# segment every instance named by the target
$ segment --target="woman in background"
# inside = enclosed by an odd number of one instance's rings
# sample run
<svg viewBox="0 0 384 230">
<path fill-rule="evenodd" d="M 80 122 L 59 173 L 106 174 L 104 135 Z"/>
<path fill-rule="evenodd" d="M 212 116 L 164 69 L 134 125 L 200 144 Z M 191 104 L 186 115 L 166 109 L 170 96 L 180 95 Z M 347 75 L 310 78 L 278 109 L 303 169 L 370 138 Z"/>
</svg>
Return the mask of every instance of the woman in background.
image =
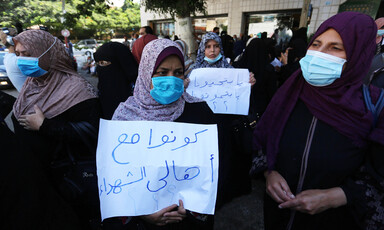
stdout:
<svg viewBox="0 0 384 230">
<path fill-rule="evenodd" d="M 134 57 L 128 47 L 120 43 L 114 42 L 110 42 L 102 45 L 94 54 L 95 60 L 97 64 L 98 84 L 100 102 L 103 114 L 102 118 L 110 120 L 115 110 L 120 103 L 125 101 L 130 96 L 132 96 L 134 84 L 136 80 L 138 71 L 138 65 L 135 60 Z"/>
<path fill-rule="evenodd" d="M 137 63 L 140 64 L 140 62 L 143 50 L 146 45 L 147 44 L 151 41 L 156 39 L 158 38 L 154 35 L 150 34 L 146 34 L 136 40 L 132 48 L 132 53 Z"/>
<path fill-rule="evenodd" d="M 251 159 L 250 151 L 251 149 L 251 141 L 250 137 L 248 143 L 249 149 L 243 148 L 243 140 L 237 141 L 239 135 L 243 135 L 242 133 L 238 134 L 237 125 L 243 116 L 227 114 L 215 114 L 215 118 L 218 123 L 218 129 L 221 134 L 219 137 L 219 158 L 219 174 L 218 193 L 216 207 L 218 209 L 231 200 L 236 197 L 251 192 L 251 180 L 248 175 Z M 220 38 L 216 33 L 210 32 L 204 35 L 200 43 L 197 55 L 196 62 L 190 67 L 192 70 L 200 68 L 233 68 L 226 60 Z M 252 86 L 256 81 L 252 73 L 250 73 L 250 82 Z"/>
</svg>

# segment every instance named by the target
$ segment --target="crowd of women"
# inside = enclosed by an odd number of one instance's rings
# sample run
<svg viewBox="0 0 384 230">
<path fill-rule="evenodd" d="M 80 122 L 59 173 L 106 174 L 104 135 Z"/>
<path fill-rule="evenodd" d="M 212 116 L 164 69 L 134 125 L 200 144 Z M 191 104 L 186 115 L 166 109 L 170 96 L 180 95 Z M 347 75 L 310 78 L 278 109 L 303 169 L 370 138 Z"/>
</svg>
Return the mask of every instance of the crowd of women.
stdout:
<svg viewBox="0 0 384 230">
<path fill-rule="evenodd" d="M 95 167 L 95 158 L 99 118 L 126 121 L 166 121 L 203 124 L 217 124 L 219 147 L 219 178 L 216 205 L 216 211 L 234 198 L 251 192 L 251 176 L 264 175 L 266 182 L 266 194 L 264 200 L 265 229 L 384 229 L 384 166 L 384 125 L 383 112 L 376 114 L 379 109 L 370 110 L 365 103 L 367 98 L 375 104 L 380 104 L 380 89 L 371 85 L 367 87 L 368 96 L 363 91 L 363 82 L 375 54 L 378 29 L 372 18 L 361 13 L 345 12 L 331 17 L 322 24 L 307 45 L 306 39 L 292 39 L 286 54 L 281 54 L 280 59 L 286 65 L 280 68 L 271 64 L 278 57 L 273 39 L 252 39 L 236 62 L 228 63 L 224 54 L 221 39 L 217 34 L 209 32 L 203 36 L 199 46 L 196 61 L 189 60 L 185 42 L 158 38 L 149 34 L 136 40 L 132 50 L 120 43 L 106 43 L 94 53 L 99 81 L 97 90 L 73 70 L 70 59 L 62 43 L 46 31 L 36 30 L 25 31 L 13 38 L 18 67 L 27 78 L 13 107 L 14 134 L 1 122 L 0 131 L 2 140 L 8 144 L 2 147 L 3 165 L 1 178 L 2 214 L 0 226 L 8 229 L 214 229 L 214 216 L 197 213 L 185 209 L 182 200 L 153 214 L 135 217 L 119 217 L 106 219 L 101 224 Z M 214 114 L 205 102 L 188 94 L 189 74 L 197 68 L 247 68 L 250 72 L 249 81 L 251 85 L 249 116 Z M 257 213 L 264 210 L 250 210 Z M 158 86 L 167 85 L 166 89 Z"/>
</svg>

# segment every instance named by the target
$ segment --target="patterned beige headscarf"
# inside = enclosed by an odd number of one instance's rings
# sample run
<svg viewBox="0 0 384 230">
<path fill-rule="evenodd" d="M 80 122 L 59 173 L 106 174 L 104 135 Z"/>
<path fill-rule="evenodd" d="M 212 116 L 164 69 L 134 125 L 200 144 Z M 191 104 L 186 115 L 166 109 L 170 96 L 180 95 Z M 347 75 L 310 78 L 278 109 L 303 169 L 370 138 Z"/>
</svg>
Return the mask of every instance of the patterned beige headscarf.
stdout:
<svg viewBox="0 0 384 230">
<path fill-rule="evenodd" d="M 182 59 L 181 48 L 176 43 L 168 39 L 156 39 L 146 45 L 143 51 L 139 68 L 139 74 L 135 86 L 133 96 L 129 97 L 126 101 L 120 104 L 113 115 L 112 120 L 124 120 L 133 121 L 137 120 L 158 121 L 173 121 L 180 117 L 184 110 L 185 102 L 192 103 L 201 102 L 201 100 L 188 94 L 185 91 L 180 98 L 171 104 L 163 105 L 155 101 L 150 94 L 152 78 L 155 69 L 156 62 L 162 52 L 169 47 L 175 47 L 179 50 L 180 56 Z M 176 54 L 174 53 L 169 53 L 169 55 Z M 183 63 L 183 59 L 179 61 Z"/>
<path fill-rule="evenodd" d="M 64 112 L 73 106 L 85 100 L 98 97 L 93 86 L 75 72 L 74 72 L 70 58 L 65 49 L 63 43 L 53 36 L 47 32 L 40 30 L 28 30 L 13 38 L 16 47 L 19 43 L 23 45 L 27 52 L 33 57 L 38 57 L 46 51 L 52 46 L 52 48 L 39 59 L 39 66 L 49 72 L 41 77 L 28 77 L 22 88 L 13 108 L 14 114 L 17 119 L 22 115 L 32 114 L 35 113 L 33 106 L 38 105 L 44 113 L 45 117 L 50 118 L 54 117 Z"/>
</svg>

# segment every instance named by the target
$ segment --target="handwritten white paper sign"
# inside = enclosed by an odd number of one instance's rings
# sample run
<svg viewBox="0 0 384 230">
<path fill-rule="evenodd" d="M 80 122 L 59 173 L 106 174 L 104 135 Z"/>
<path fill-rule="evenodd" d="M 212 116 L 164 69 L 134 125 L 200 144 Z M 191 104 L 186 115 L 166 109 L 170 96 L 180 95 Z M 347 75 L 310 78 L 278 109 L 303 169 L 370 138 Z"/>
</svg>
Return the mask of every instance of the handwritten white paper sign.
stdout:
<svg viewBox="0 0 384 230">
<path fill-rule="evenodd" d="M 98 184 L 102 219 L 118 216 L 134 216 L 151 214 L 173 204 L 179 204 L 179 200 L 182 200 L 186 209 L 203 214 L 213 214 L 216 200 L 218 172 L 218 142 L 216 125 L 205 125 L 170 122 L 140 121 L 110 121 L 101 119 L 100 124 L 97 152 L 97 164 Z"/>
<path fill-rule="evenodd" d="M 190 83 L 186 91 L 191 95 L 206 101 L 209 106 L 214 113 L 231 114 L 248 115 L 250 97 L 251 85 L 249 82 L 249 71 L 245 69 L 215 68 L 200 68 L 192 71 L 190 77 Z"/>
</svg>

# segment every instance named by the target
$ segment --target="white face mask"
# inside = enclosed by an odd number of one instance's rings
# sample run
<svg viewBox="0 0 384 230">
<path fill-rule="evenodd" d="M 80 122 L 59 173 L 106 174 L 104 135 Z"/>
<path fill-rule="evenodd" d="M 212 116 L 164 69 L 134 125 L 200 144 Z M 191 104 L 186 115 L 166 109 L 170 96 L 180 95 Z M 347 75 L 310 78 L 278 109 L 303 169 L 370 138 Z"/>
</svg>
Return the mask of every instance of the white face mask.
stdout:
<svg viewBox="0 0 384 230">
<path fill-rule="evenodd" d="M 143 35 L 139 35 L 139 38 L 143 37 Z"/>
</svg>

